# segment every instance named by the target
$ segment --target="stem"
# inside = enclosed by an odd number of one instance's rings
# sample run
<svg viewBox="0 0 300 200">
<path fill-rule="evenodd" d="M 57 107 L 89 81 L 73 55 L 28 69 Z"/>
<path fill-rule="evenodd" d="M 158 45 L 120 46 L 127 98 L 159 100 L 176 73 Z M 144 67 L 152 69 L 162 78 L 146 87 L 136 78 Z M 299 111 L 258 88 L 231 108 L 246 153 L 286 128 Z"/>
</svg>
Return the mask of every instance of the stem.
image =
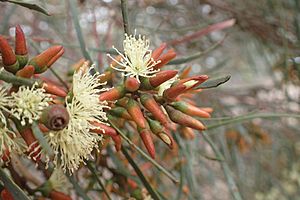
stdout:
<svg viewBox="0 0 300 200">
<path fill-rule="evenodd" d="M 220 161 L 222 162 L 219 162 L 223 170 L 224 174 L 226 178 L 227 184 L 228 182 L 229 189 L 232 195 L 235 200 L 242 200 L 242 198 L 239 192 L 238 187 L 237 187 L 234 179 L 228 165 L 225 161 Z M 210 146 L 214 152 L 216 156 L 217 157 L 222 159 L 223 160 L 224 160 L 224 156 L 222 154 L 211 139 L 205 132 L 202 132 L 204 139 Z"/>
<path fill-rule="evenodd" d="M 19 77 L 16 76 L 10 73 L 3 70 L 3 69 L 1 70 L 0 71 L 0 80 L 2 80 L 6 82 L 11 83 L 15 85 L 24 85 L 31 86 L 36 82 L 41 82 L 35 79 L 30 79 Z"/>
<path fill-rule="evenodd" d="M 206 126 L 208 130 L 220 127 L 226 125 L 234 123 L 238 123 L 240 122 L 249 120 L 257 118 L 274 118 L 287 117 L 300 118 L 300 115 L 295 114 L 279 113 L 261 113 L 257 114 L 253 114 L 251 115 L 241 116 L 235 117 L 227 120 L 221 121 L 221 122 Z"/>
<path fill-rule="evenodd" d="M 121 0 L 121 5 L 122 13 L 124 28 L 124 32 L 129 35 L 130 34 L 128 20 L 128 11 L 127 4 L 127 0 Z"/>
<path fill-rule="evenodd" d="M 129 139 L 114 123 L 109 119 L 109 122 L 112 126 L 114 128 L 118 131 L 122 138 L 125 139 L 128 144 L 135 149 L 146 159 L 154 165 L 159 170 L 163 173 L 175 183 L 177 183 L 179 182 L 176 177 L 175 177 L 163 167 L 153 159 L 149 156 L 142 150 Z"/>
<path fill-rule="evenodd" d="M 96 171 L 94 167 L 92 166 L 90 162 L 88 162 L 87 165 L 88 169 L 92 172 L 93 175 L 96 179 L 102 189 L 109 200 L 112 200 L 104 185 L 103 184 L 96 173 Z"/>
</svg>

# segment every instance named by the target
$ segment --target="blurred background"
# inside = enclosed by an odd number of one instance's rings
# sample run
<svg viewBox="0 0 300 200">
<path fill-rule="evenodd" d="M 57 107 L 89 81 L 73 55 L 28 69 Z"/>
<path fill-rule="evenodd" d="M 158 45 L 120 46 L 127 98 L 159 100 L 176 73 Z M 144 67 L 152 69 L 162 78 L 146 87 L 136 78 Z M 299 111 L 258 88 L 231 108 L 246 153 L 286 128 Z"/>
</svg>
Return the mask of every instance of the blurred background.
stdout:
<svg viewBox="0 0 300 200">
<path fill-rule="evenodd" d="M 236 0 L 129 0 L 127 3 L 128 9 L 129 29 L 150 38 L 152 50 L 164 41 L 177 52 L 177 58 L 165 68 L 171 69 L 190 70 L 190 74 L 206 74 L 213 78 L 231 75 L 231 79 L 219 87 L 202 91 L 194 100 L 201 107 L 212 107 L 214 111 L 211 119 L 202 121 L 209 127 L 204 134 L 193 132 L 175 134 L 179 147 L 171 151 L 163 145 L 159 145 L 157 161 L 168 169 L 180 180 L 179 184 L 175 184 L 165 177 L 155 168 L 145 166 L 146 160 L 135 154 L 136 161 L 155 188 L 169 199 L 202 199 L 206 200 L 245 199 L 268 200 L 300 199 L 300 122 L 300 0 L 260 0 L 256 1 Z M 105 54 L 112 53 L 112 45 L 121 50 L 124 33 L 121 6 L 119 0 L 82 0 L 78 1 L 43 0 L 30 2 L 36 3 L 45 9 L 51 16 L 6 2 L 0 2 L 0 34 L 10 37 L 14 36 L 14 26 L 20 23 L 28 39 L 30 54 L 34 55 L 54 44 L 61 44 L 67 49 L 64 55 L 53 68 L 62 76 L 66 76 L 70 66 L 81 58 L 89 56 L 96 63 L 98 71 L 105 71 L 110 61 Z M 106 185 L 111 185 L 114 199 L 125 199 L 132 195 L 118 179 L 113 177 L 110 171 L 100 166 L 98 171 Z M 103 150 L 103 157 L 109 161 L 109 165 L 117 170 L 118 166 L 109 157 L 111 151 Z M 85 55 L 81 41 L 78 37 L 78 26 L 73 24 L 77 17 L 86 49 Z M 88 193 L 97 198 L 92 189 Z M 123 155 L 116 155 L 121 161 Z M 87 187 L 83 180 L 79 183 Z"/>
</svg>

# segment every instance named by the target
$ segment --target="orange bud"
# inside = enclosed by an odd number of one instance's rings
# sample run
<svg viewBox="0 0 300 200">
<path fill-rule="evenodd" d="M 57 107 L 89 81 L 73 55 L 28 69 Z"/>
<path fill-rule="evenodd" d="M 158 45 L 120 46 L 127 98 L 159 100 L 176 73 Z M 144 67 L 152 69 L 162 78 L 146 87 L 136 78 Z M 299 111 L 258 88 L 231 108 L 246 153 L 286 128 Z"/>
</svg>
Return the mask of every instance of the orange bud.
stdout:
<svg viewBox="0 0 300 200">
<path fill-rule="evenodd" d="M 112 136 L 117 136 L 118 134 L 115 129 L 104 124 L 103 124 L 96 122 L 92 122 L 93 125 L 97 127 L 99 127 L 99 129 L 96 128 L 91 130 L 93 132 L 99 134 L 107 135 Z"/>
<path fill-rule="evenodd" d="M 18 72 L 17 70 L 16 76 L 22 77 L 25 78 L 31 78 L 34 74 L 35 67 L 31 65 L 29 65 L 25 66 L 22 70 L 21 68 Z"/>
<path fill-rule="evenodd" d="M 17 25 L 15 29 L 15 39 L 16 37 L 15 44 L 15 54 L 18 55 L 27 55 L 28 51 L 27 50 L 26 41 L 24 33 L 20 26 L 21 25 Z"/>
<path fill-rule="evenodd" d="M 208 113 L 212 113 L 213 112 L 213 108 L 209 107 L 200 107 L 200 109 Z"/>
<path fill-rule="evenodd" d="M 169 100 L 174 100 L 174 99 L 185 91 L 187 87 L 185 85 L 181 84 L 177 84 L 177 85 L 171 87 L 167 89 L 163 92 L 163 97 Z"/>
<path fill-rule="evenodd" d="M 138 185 L 133 179 L 128 178 L 127 180 L 127 184 L 133 189 L 135 189 L 139 186 Z"/>
<path fill-rule="evenodd" d="M 8 162 L 10 159 L 10 153 L 8 149 L 6 147 L 5 150 L 3 152 L 2 159 L 4 163 Z"/>
<path fill-rule="evenodd" d="M 21 129 L 20 133 L 29 148 L 28 150 L 29 154 L 29 155 L 32 159 L 36 161 L 40 160 L 41 155 L 40 154 L 41 148 L 40 148 L 37 140 L 33 134 L 31 128 L 26 128 L 22 130 Z"/>
<path fill-rule="evenodd" d="M 58 191 L 54 190 L 52 190 L 49 195 L 50 199 L 53 200 L 72 200 L 72 198 L 70 196 Z"/>
<path fill-rule="evenodd" d="M 140 85 L 140 83 L 136 78 L 132 77 L 128 77 L 125 81 L 124 86 L 125 84 L 125 89 L 130 92 L 133 92 L 139 89 Z"/>
<path fill-rule="evenodd" d="M 2 55 L 2 63 L 4 64 L 4 68 L 8 71 L 14 73 L 19 69 L 19 64 L 17 60 L 16 56 L 8 43 L 8 42 L 4 37 L 0 35 L 0 51 Z"/>
<path fill-rule="evenodd" d="M 174 77 L 178 72 L 177 70 L 163 70 L 165 71 L 161 71 L 156 74 L 157 75 L 150 78 L 149 77 L 149 81 L 152 87 L 157 87 L 166 81 Z"/>
<path fill-rule="evenodd" d="M 156 69 L 160 69 L 162 67 L 174 58 L 176 57 L 176 54 L 174 50 L 175 49 L 171 49 L 169 50 L 164 54 L 160 57 L 159 58 L 158 60 L 162 61 L 153 67 L 156 71 Z"/>
<path fill-rule="evenodd" d="M 168 119 L 164 112 L 162 110 L 160 106 L 150 94 L 145 93 L 140 96 L 140 98 L 141 102 L 146 109 L 153 115 L 155 119 L 162 123 L 164 126 L 168 127 L 169 120 Z"/>
<path fill-rule="evenodd" d="M 186 78 L 189 74 L 192 68 L 190 65 L 189 67 L 187 67 L 184 69 L 183 70 L 180 75 L 179 78 L 181 79 Z"/>
<path fill-rule="evenodd" d="M 64 52 L 63 46 L 59 45 L 55 46 L 54 46 L 47 49 L 40 54 L 30 60 L 29 63 L 35 67 L 35 73 L 41 73 L 45 71 L 61 56 Z"/>
<path fill-rule="evenodd" d="M 82 67 L 85 62 L 87 62 L 87 65 L 89 65 L 89 61 L 88 61 L 83 58 L 81 59 L 74 64 L 72 66 L 72 70 L 73 68 L 76 72 L 77 71 Z"/>
<path fill-rule="evenodd" d="M 119 54 L 116 58 L 115 56 L 115 60 L 116 60 L 115 62 L 114 60 L 109 64 L 113 67 L 116 67 L 118 64 L 116 61 L 120 61 L 122 58 L 121 54 L 120 56 Z"/>
<path fill-rule="evenodd" d="M 115 135 L 117 136 L 112 136 L 112 138 L 115 144 L 116 151 L 120 151 L 121 149 L 122 144 L 121 140 L 121 136 L 119 135 Z"/>
<path fill-rule="evenodd" d="M 145 118 L 144 117 L 140 107 L 136 101 L 132 99 L 129 99 L 126 105 L 126 108 L 128 112 L 132 118 L 134 122 L 138 125 L 139 128 L 145 129 L 147 127 L 147 123 Z"/>
<path fill-rule="evenodd" d="M 65 97 L 67 96 L 67 92 L 61 87 L 49 82 L 45 82 L 41 84 L 43 85 L 42 86 L 46 91 L 48 93 L 53 94 L 61 97 Z"/>
<path fill-rule="evenodd" d="M 168 105 L 164 107 L 166 108 L 166 110 L 169 115 L 170 119 L 174 122 L 179 124 L 183 126 L 185 126 L 198 130 L 205 130 L 206 128 L 201 122 L 188 115 L 185 114 L 180 111 L 179 111 Z"/>
<path fill-rule="evenodd" d="M 7 190 L 9 189 L 4 188 L 1 192 L 1 199 L 6 200 L 14 200 L 13 195 Z"/>
<path fill-rule="evenodd" d="M 188 127 L 182 127 L 180 130 L 183 138 L 188 140 L 192 140 L 195 138 L 195 134 L 193 130 L 194 129 L 192 129 Z"/>
<path fill-rule="evenodd" d="M 113 88 L 112 88 L 109 90 L 100 94 L 99 96 L 99 100 L 102 101 L 112 101 L 117 100 L 121 98 L 126 95 L 126 91 L 124 87 L 124 86 L 121 85 Z"/>
<path fill-rule="evenodd" d="M 162 43 L 161 45 L 152 52 L 151 56 L 155 61 L 158 60 L 159 56 L 160 56 L 167 46 L 167 44 L 166 43 Z"/>
<path fill-rule="evenodd" d="M 179 102 L 174 102 L 170 104 L 178 110 L 184 113 L 192 116 L 196 116 L 204 118 L 210 118 L 210 114 L 207 112 L 197 107 L 182 101 L 177 101 Z"/>
<path fill-rule="evenodd" d="M 154 159 L 155 157 L 155 149 L 151 134 L 151 131 L 148 129 L 143 129 L 139 131 L 140 135 L 141 138 L 150 156 Z"/>
</svg>

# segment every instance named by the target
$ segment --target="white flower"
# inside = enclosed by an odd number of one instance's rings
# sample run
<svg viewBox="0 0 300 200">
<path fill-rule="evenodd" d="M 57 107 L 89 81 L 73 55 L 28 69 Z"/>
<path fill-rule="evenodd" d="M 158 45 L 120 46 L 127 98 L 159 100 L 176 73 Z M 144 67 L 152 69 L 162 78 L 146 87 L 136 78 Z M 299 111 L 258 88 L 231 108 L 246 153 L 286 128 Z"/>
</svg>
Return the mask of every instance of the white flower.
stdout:
<svg viewBox="0 0 300 200">
<path fill-rule="evenodd" d="M 16 92 L 12 93 L 12 97 L 11 106 L 12 107 L 11 112 L 18 120 L 21 120 L 21 124 L 24 126 L 27 121 L 30 125 L 34 120 L 38 120 L 42 112 L 49 104 L 49 103 L 52 99 L 49 94 L 46 94 L 44 89 L 42 88 L 37 88 L 38 83 L 36 83 L 30 88 L 27 86 L 20 86 L 18 92 Z"/>
<path fill-rule="evenodd" d="M 52 189 L 63 193 L 68 194 L 69 190 L 73 187 L 72 186 L 69 181 L 65 174 L 63 173 L 62 169 L 57 168 L 55 169 L 54 169 L 48 181 L 50 182 L 51 186 Z"/>
<path fill-rule="evenodd" d="M 0 121 L 4 124 L 6 125 L 6 119 L 2 111 L 4 111 L 8 112 L 10 111 L 6 108 L 8 107 L 11 100 L 11 97 L 7 95 L 7 88 L 1 84 L 0 87 Z"/>
<path fill-rule="evenodd" d="M 73 75 L 73 95 L 71 100 L 66 97 L 66 107 L 70 117 L 70 119 L 67 127 L 60 131 L 55 132 L 53 131 L 47 136 L 49 143 L 53 149 L 55 154 L 54 163 L 59 166 L 65 171 L 67 170 L 72 173 L 79 168 L 80 163 L 89 158 L 93 149 L 98 147 L 98 143 L 102 140 L 102 137 L 96 134 L 91 132 L 91 129 L 95 129 L 100 128 L 94 126 L 92 122 L 104 123 L 106 119 L 106 113 L 102 110 L 105 108 L 109 108 L 106 102 L 99 102 L 99 93 L 106 89 L 98 89 L 98 87 L 106 83 L 99 83 L 98 79 L 100 75 L 97 73 L 93 75 L 90 75 L 90 71 L 86 72 L 80 70 Z"/>
<path fill-rule="evenodd" d="M 5 152 L 7 149 L 9 153 L 10 152 L 14 151 L 20 153 L 18 152 L 22 152 L 21 147 L 15 140 L 16 136 L 17 135 L 6 127 L 6 122 L 5 124 L 1 122 L 0 125 L 0 156 L 1 158 L 4 154 L 5 156 Z"/>
<path fill-rule="evenodd" d="M 152 53 L 152 52 L 149 48 L 150 43 L 148 39 L 145 38 L 145 36 L 138 35 L 137 39 L 135 35 L 129 35 L 125 34 L 125 40 L 123 41 L 124 55 L 119 51 L 115 48 L 113 47 L 121 57 L 121 60 L 119 61 L 114 58 L 110 55 L 108 54 L 109 57 L 119 65 L 123 68 L 117 68 L 112 65 L 110 66 L 114 69 L 118 71 L 125 72 L 125 76 L 129 76 L 137 78 L 137 80 L 139 80 L 139 76 L 146 77 L 152 77 L 160 70 L 154 70 L 153 68 L 156 64 L 160 63 L 160 61 L 156 61 L 151 57 Z"/>
</svg>

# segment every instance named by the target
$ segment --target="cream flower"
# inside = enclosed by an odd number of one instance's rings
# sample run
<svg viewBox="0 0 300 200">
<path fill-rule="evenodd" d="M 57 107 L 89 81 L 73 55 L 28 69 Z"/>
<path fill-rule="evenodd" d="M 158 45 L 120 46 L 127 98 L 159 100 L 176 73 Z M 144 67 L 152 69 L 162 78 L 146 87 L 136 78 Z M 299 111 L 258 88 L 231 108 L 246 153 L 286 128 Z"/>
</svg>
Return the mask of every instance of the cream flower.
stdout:
<svg viewBox="0 0 300 200">
<path fill-rule="evenodd" d="M 162 96 L 164 91 L 169 88 L 170 88 L 173 83 L 179 79 L 178 77 L 179 77 L 177 74 L 176 76 L 166 81 L 159 86 L 158 91 L 158 95 L 161 96 Z"/>
<path fill-rule="evenodd" d="M 154 70 L 153 67 L 161 61 L 155 61 L 151 56 L 152 52 L 149 48 L 150 43 L 148 39 L 145 38 L 145 36 L 138 35 L 137 39 L 135 35 L 129 35 L 125 34 L 125 40 L 123 41 L 124 55 L 114 47 L 113 47 L 121 57 L 121 60 L 119 61 L 111 56 L 110 54 L 106 54 L 113 60 L 123 68 L 117 68 L 112 65 L 110 66 L 114 69 L 125 73 L 125 76 L 129 76 L 137 78 L 139 81 L 139 76 L 144 77 L 152 77 L 160 70 Z"/>
<path fill-rule="evenodd" d="M 6 125 L 6 119 L 2 111 L 4 110 L 4 111 L 8 112 L 10 111 L 6 108 L 8 107 L 11 100 L 11 97 L 7 95 L 7 91 L 6 87 L 1 84 L 0 87 L 0 121 L 4 124 Z"/>
<path fill-rule="evenodd" d="M 66 107 L 70 117 L 70 119 L 67 127 L 60 131 L 55 132 L 53 131 L 47 136 L 49 143 L 53 149 L 55 154 L 54 163 L 59 166 L 65 171 L 67 170 L 71 173 L 78 169 L 81 162 L 89 158 L 93 149 L 98 147 L 98 143 L 101 141 L 102 137 L 90 131 L 93 129 L 100 128 L 94 126 L 92 122 L 104 123 L 106 119 L 106 113 L 102 110 L 105 108 L 109 108 L 106 102 L 99 102 L 99 93 L 106 89 L 98 89 L 99 86 L 104 85 L 103 83 L 99 83 L 98 79 L 100 75 L 97 73 L 93 75 L 90 75 L 90 71 L 84 72 L 80 70 L 73 75 L 73 95 L 71 99 L 66 98 Z"/>
<path fill-rule="evenodd" d="M 12 93 L 12 97 L 11 106 L 12 107 L 11 112 L 18 120 L 20 120 L 23 127 L 26 123 L 27 120 L 30 125 L 34 120 L 38 120 L 43 110 L 48 106 L 50 101 L 52 100 L 49 94 L 46 94 L 44 89 L 42 88 L 37 88 L 38 83 L 36 83 L 30 88 L 27 86 L 21 86 L 17 92 Z"/>
<path fill-rule="evenodd" d="M 14 139 L 16 138 L 16 134 L 10 130 L 6 127 L 6 122 L 5 124 L 1 122 L 0 125 L 0 157 L 2 157 L 5 153 L 5 152 L 7 149 L 9 153 L 10 152 L 14 151 L 19 153 L 22 152 L 21 147 Z"/>
</svg>

